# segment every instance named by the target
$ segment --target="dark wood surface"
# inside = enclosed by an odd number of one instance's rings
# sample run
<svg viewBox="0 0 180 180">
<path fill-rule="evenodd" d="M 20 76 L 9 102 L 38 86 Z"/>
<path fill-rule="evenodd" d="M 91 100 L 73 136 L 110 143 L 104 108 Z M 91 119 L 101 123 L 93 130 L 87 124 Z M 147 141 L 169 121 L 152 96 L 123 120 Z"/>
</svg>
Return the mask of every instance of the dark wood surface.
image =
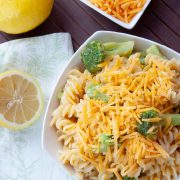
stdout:
<svg viewBox="0 0 180 180">
<path fill-rule="evenodd" d="M 117 25 L 96 12 L 83 4 L 78 0 L 56 0 L 51 14 L 47 20 L 42 24 L 38 27 L 30 32 L 19 35 L 10 35 L 0 32 L 0 43 L 14 39 L 35 36 L 47 34 L 57 32 L 68 32 L 71 34 L 75 50 L 91 35 L 96 31 L 101 30 L 107 30 L 127 33 L 147 38 L 160 43 L 168 46 L 180 53 L 180 0 L 153 0 L 140 20 L 133 30 L 127 30 Z"/>
</svg>

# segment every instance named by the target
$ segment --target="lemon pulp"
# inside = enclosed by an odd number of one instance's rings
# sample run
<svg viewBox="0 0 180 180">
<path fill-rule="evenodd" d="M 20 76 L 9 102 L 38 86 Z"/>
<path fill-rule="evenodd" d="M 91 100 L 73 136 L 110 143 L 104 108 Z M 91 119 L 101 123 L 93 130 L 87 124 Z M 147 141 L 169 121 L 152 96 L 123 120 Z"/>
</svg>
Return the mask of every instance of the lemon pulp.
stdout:
<svg viewBox="0 0 180 180">
<path fill-rule="evenodd" d="M 40 115 L 42 111 L 43 107 L 43 98 L 41 89 L 38 83 L 38 82 L 28 75 L 19 71 L 9 71 L 0 75 L 0 125 L 4 127 L 16 130 L 25 128 L 32 124 Z"/>
</svg>

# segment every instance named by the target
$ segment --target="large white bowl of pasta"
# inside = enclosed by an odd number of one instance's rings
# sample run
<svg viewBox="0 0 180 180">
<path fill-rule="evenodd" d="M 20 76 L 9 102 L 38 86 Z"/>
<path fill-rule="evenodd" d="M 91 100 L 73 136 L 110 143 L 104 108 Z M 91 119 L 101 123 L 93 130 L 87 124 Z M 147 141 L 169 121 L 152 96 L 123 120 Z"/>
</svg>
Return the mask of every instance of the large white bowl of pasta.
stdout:
<svg viewBox="0 0 180 180">
<path fill-rule="evenodd" d="M 167 47 L 149 40 L 132 35 L 114 32 L 100 31 L 93 34 L 77 51 L 73 56 L 65 68 L 63 72 L 59 72 L 60 75 L 49 102 L 44 123 L 42 139 L 43 147 L 54 160 L 58 161 L 62 168 L 64 167 L 74 179 L 98 179 L 102 180 L 121 179 L 125 180 L 146 179 L 178 179 L 180 172 L 180 82 L 180 54 Z"/>
</svg>

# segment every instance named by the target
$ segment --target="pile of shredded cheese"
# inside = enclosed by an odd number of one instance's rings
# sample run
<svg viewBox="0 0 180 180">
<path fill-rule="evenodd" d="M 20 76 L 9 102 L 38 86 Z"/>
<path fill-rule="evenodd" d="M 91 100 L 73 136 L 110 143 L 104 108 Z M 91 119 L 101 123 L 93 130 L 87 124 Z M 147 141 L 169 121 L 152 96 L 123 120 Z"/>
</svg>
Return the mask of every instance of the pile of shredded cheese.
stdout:
<svg viewBox="0 0 180 180">
<path fill-rule="evenodd" d="M 142 174 L 148 179 L 157 178 L 161 179 L 170 177 L 170 179 L 175 178 L 180 171 L 180 153 L 178 149 L 180 146 L 180 130 L 170 125 L 158 129 L 158 140 L 153 140 L 145 137 L 136 131 L 137 123 L 141 123 L 140 117 L 141 113 L 150 110 L 154 110 L 159 113 L 173 113 L 175 104 L 172 100 L 172 95 L 178 95 L 175 79 L 179 74 L 174 65 L 173 61 L 169 61 L 149 54 L 145 59 L 146 65 L 140 64 L 140 53 L 136 53 L 127 58 L 116 55 L 109 58 L 98 66 L 103 70 L 92 76 L 86 69 L 83 73 L 75 69 L 70 72 L 69 78 L 65 86 L 62 98 L 59 106 L 53 114 L 53 118 L 51 125 L 57 129 L 59 140 L 62 144 L 63 148 L 60 152 L 60 159 L 65 164 L 69 164 L 74 168 L 77 175 L 80 179 L 110 179 L 114 177 L 121 179 L 126 176 L 130 177 L 141 178 Z M 110 97 L 108 102 L 90 98 L 86 93 L 88 86 L 93 83 L 101 84 L 100 91 Z M 111 134 L 113 137 L 113 145 L 108 147 L 107 152 L 99 152 L 100 142 L 99 137 L 103 134 Z M 160 117 L 148 120 L 154 122 L 160 121 Z M 164 138 L 171 138 L 170 142 L 162 143 Z M 166 168 L 166 173 L 162 173 L 165 166 Z"/>
<path fill-rule="evenodd" d="M 144 6 L 146 2 L 146 0 L 90 0 L 90 2 L 107 13 L 124 22 L 127 23 L 131 22 L 131 21 L 136 14 L 141 11 Z"/>
</svg>

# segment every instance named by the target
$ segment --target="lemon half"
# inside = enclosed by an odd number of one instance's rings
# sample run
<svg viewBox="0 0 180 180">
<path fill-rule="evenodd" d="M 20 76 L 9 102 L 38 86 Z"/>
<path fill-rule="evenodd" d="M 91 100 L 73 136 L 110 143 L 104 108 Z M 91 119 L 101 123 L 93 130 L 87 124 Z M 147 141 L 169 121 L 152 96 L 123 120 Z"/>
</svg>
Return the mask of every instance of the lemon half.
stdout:
<svg viewBox="0 0 180 180">
<path fill-rule="evenodd" d="M 18 71 L 8 71 L 6 72 L 1 74 L 0 77 L 0 126 L 8 128 L 14 130 L 19 130 L 27 127 L 31 125 L 34 121 L 38 119 L 42 112 L 43 108 L 43 98 L 42 91 L 40 87 L 38 82 L 35 79 L 28 75 L 22 72 Z"/>
</svg>

